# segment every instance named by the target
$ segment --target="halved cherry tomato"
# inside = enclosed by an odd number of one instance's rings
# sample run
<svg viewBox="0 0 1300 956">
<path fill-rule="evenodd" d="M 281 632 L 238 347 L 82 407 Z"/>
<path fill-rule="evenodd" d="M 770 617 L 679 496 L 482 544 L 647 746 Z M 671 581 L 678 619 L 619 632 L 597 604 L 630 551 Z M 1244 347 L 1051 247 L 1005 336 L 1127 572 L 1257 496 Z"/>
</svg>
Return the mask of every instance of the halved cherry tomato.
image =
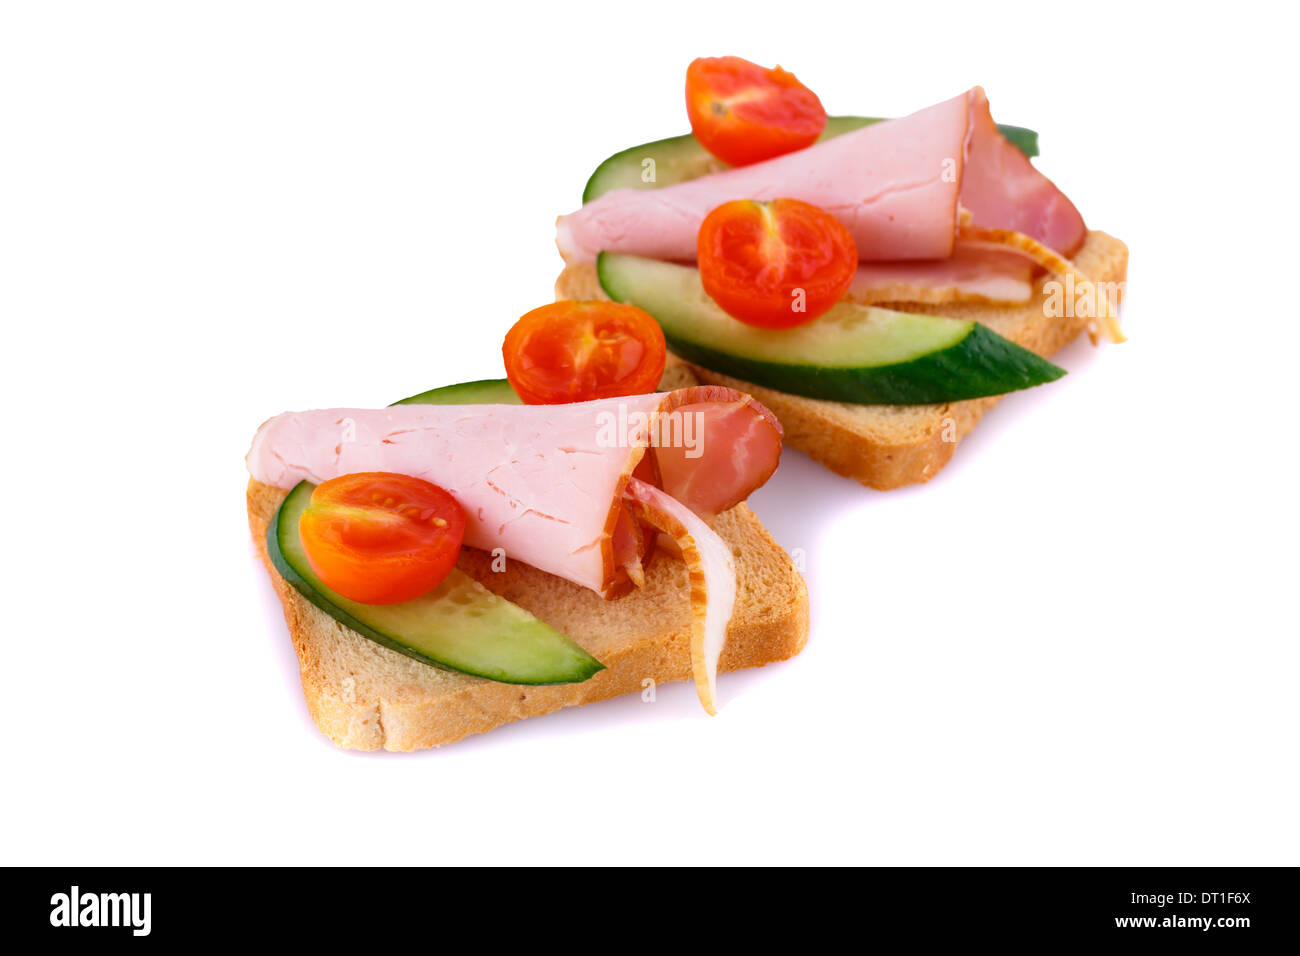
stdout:
<svg viewBox="0 0 1300 956">
<path fill-rule="evenodd" d="M 791 199 L 778 199 L 769 201 L 737 200 L 718 206 L 706 216 L 699 231 L 697 252 L 701 281 L 706 292 L 727 313 L 748 324 L 768 328 L 787 328 L 805 324 L 825 313 L 847 290 L 857 270 L 857 251 L 852 235 L 837 219 L 817 206 Z"/>
<path fill-rule="evenodd" d="M 818 97 L 792 74 L 779 68 L 767 69 L 737 56 L 695 59 L 687 69 L 686 92 L 687 108 L 693 134 L 710 153 L 732 166 L 747 165 L 809 146 L 818 138 L 826 124 L 827 115 Z"/>
<path fill-rule="evenodd" d="M 522 316 L 507 334 L 502 349 L 508 379 L 519 397 L 527 404 L 556 404 L 654 392 L 662 377 L 666 359 L 666 344 L 661 328 L 649 314 L 633 306 L 603 301 L 588 302 L 565 300 L 538 308 Z"/>
<path fill-rule="evenodd" d="M 348 474 L 322 483 L 315 488 L 299 523 L 299 534 L 309 565 L 327 587 L 352 600 L 369 604 L 392 604 L 414 599 L 432 590 L 448 575 L 459 556 L 466 518 L 462 507 L 447 491 L 427 481 L 410 476 L 383 472 Z"/>
</svg>

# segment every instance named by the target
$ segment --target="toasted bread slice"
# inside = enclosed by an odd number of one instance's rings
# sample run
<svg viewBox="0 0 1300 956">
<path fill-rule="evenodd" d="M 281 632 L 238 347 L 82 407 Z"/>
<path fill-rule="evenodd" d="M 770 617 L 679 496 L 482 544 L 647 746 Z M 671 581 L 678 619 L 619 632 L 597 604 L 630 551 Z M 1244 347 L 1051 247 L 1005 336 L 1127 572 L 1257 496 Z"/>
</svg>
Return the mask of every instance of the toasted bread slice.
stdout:
<svg viewBox="0 0 1300 956">
<path fill-rule="evenodd" d="M 508 685 L 431 667 L 380 646 L 339 623 L 302 597 L 271 565 L 266 546 L 266 531 L 287 491 L 251 481 L 246 492 L 250 529 L 280 600 L 297 655 L 308 709 L 320 731 L 341 746 L 349 749 L 407 751 L 439 746 L 510 722 L 629 693 L 640 693 L 649 684 L 693 679 L 689 649 L 691 625 L 687 571 L 680 560 L 659 553 L 647 564 L 645 586 L 624 597 L 607 602 L 595 593 L 520 562 L 510 562 L 505 572 L 492 572 L 490 555 L 466 547 L 458 566 L 492 590 L 523 607 L 575 640 L 607 667 L 584 683 L 547 686 Z M 742 503 L 717 518 L 714 529 L 733 547 L 738 583 L 736 603 L 719 667 L 723 672 L 791 658 L 803 648 L 808 634 L 808 595 L 801 575 L 750 510 Z"/>
<path fill-rule="evenodd" d="M 999 399 L 994 397 L 940 404 L 905 406 L 858 405 L 812 399 L 780 392 L 691 366 L 700 381 L 734 388 L 753 395 L 776 415 L 784 427 L 786 443 L 840 473 L 881 491 L 930 480 L 949 461 L 959 441 Z M 1052 275 L 1044 275 L 1029 302 L 1022 305 L 886 303 L 887 308 L 977 320 L 1003 336 L 1045 357 L 1071 343 L 1089 324 L 1086 316 L 1051 317 L 1045 305 Z M 1073 261 L 1079 270 L 1100 283 L 1121 283 L 1126 280 L 1128 251 L 1124 243 L 1102 232 L 1091 231 Z M 567 267 L 556 282 L 556 294 L 559 299 L 605 298 L 593 265 Z"/>
</svg>

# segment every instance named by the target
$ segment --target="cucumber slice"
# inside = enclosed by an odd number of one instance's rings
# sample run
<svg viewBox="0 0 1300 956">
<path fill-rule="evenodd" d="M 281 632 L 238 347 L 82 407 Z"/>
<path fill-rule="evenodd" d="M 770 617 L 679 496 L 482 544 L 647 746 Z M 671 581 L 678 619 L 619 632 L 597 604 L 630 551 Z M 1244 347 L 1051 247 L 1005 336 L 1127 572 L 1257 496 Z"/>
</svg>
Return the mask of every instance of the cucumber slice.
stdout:
<svg viewBox="0 0 1300 956">
<path fill-rule="evenodd" d="M 523 404 L 506 379 L 488 379 L 454 384 L 426 391 L 393 403 L 394 405 L 413 404 Z"/>
<path fill-rule="evenodd" d="M 658 321 L 672 350 L 687 360 L 717 372 L 781 391 L 818 399 L 866 404 L 927 404 L 990 396 L 1027 388 L 1060 378 L 1066 371 L 973 321 L 914 314 L 843 302 L 812 322 L 792 329 L 770 330 L 747 325 L 726 314 L 704 291 L 696 268 L 629 255 L 601 253 L 596 264 L 601 285 L 612 300 L 640 306 Z"/>
<path fill-rule="evenodd" d="M 582 682 L 603 669 L 603 665 L 567 637 L 516 605 L 496 595 L 457 568 L 430 594 L 397 605 L 368 605 L 349 600 L 326 587 L 307 562 L 298 531 L 299 521 L 315 486 L 303 481 L 289 493 L 268 530 L 267 543 L 271 561 L 284 578 L 305 598 L 339 622 L 383 646 L 430 665 L 510 684 L 537 685 Z"/>
<path fill-rule="evenodd" d="M 586 185 L 583 196 L 584 204 L 615 188 L 654 189 L 683 182 L 726 169 L 727 165 L 713 156 L 689 133 L 632 147 L 609 157 L 596 168 Z M 819 142 L 883 120 L 877 117 L 838 116 L 829 118 Z M 1025 128 L 999 124 L 998 128 L 1004 136 L 1029 157 L 1038 155 L 1037 132 Z M 642 182 L 643 163 L 647 158 L 655 160 L 655 182 Z"/>
</svg>

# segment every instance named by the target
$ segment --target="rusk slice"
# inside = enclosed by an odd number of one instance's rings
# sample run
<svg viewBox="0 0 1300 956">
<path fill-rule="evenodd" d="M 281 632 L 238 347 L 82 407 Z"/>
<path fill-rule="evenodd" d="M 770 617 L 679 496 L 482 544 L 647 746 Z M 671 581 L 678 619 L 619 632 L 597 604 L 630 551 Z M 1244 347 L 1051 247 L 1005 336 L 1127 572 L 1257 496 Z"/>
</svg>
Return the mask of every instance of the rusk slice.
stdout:
<svg viewBox="0 0 1300 956">
<path fill-rule="evenodd" d="M 510 722 L 629 693 L 641 693 L 648 679 L 658 684 L 692 679 L 690 652 L 691 618 L 687 570 L 680 560 L 659 552 L 647 565 L 645 587 L 609 602 L 588 590 L 519 562 L 509 562 L 506 571 L 493 572 L 488 554 L 466 547 L 458 567 L 569 636 L 605 664 L 606 669 L 584 683 L 534 687 L 502 684 L 430 667 L 380 646 L 333 620 L 297 593 L 268 562 L 265 533 L 287 491 L 251 481 L 246 494 L 251 532 L 279 597 L 298 658 L 308 711 L 321 731 L 343 748 L 406 751 L 439 746 Z M 750 510 L 742 504 L 719 516 L 714 528 L 734 550 L 738 593 L 719 669 L 724 672 L 790 658 L 803 648 L 808 635 L 808 595 L 801 575 Z"/>
</svg>

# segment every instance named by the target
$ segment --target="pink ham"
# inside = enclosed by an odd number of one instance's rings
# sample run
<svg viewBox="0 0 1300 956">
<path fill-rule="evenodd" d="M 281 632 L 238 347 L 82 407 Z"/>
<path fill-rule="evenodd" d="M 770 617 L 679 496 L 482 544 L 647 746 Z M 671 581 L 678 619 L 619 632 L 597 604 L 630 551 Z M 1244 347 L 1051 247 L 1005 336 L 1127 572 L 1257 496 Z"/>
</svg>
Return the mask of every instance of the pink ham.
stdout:
<svg viewBox="0 0 1300 956">
<path fill-rule="evenodd" d="M 861 263 L 846 296 L 850 300 L 866 304 L 886 302 L 913 302 L 933 304 L 970 301 L 1000 303 L 1022 303 L 1030 300 L 1035 262 L 1023 255 L 1000 246 L 987 247 L 979 243 L 960 241 L 954 245 L 953 253 L 948 259 L 884 263 Z"/>
<path fill-rule="evenodd" d="M 1037 171 L 1025 154 L 1001 135 L 992 118 L 983 88 L 975 87 L 970 93 L 969 134 L 964 177 L 961 190 L 961 205 L 972 214 L 974 226 L 990 229 L 1013 231 L 1029 236 L 1048 248 L 1068 257 L 1074 254 L 1086 238 L 1087 229 L 1079 212 L 1065 195 L 1049 180 Z"/>
<path fill-rule="evenodd" d="M 558 246 L 568 264 L 591 263 L 599 251 L 607 250 L 669 260 L 694 261 L 699 227 L 705 215 L 719 204 L 736 199 L 794 198 L 817 205 L 837 216 L 850 230 L 863 260 L 947 258 L 953 246 L 960 175 L 945 176 L 944 157 L 961 166 L 967 132 L 968 102 L 965 94 L 898 120 L 875 124 L 785 156 L 655 190 L 613 190 L 558 221 Z"/>
<path fill-rule="evenodd" d="M 466 544 L 483 549 L 504 548 L 505 554 L 610 597 L 625 591 L 640 579 L 640 561 L 654 536 L 644 533 L 623 496 L 631 476 L 656 483 L 691 513 L 707 519 L 744 499 L 775 471 L 781 448 L 781 429 L 772 413 L 749 396 L 726 388 L 704 386 L 674 391 L 567 405 L 397 406 L 384 409 L 331 409 L 278 415 L 259 428 L 247 458 L 248 470 L 258 481 L 286 489 L 303 480 L 317 482 L 353 472 L 388 471 L 422 477 L 451 491 L 467 512 Z"/>
<path fill-rule="evenodd" d="M 779 158 L 655 190 L 614 190 L 557 221 L 557 245 L 568 264 L 590 263 L 602 249 L 674 261 L 694 261 L 699 226 L 707 212 L 728 200 L 792 198 L 816 204 L 833 213 L 851 230 L 862 261 L 939 260 L 952 255 L 961 206 L 973 212 L 975 225 L 1021 231 L 1068 256 L 1081 245 L 1087 229 L 1071 202 L 995 129 L 982 88 L 977 88 L 901 119 L 875 124 Z"/>
</svg>

